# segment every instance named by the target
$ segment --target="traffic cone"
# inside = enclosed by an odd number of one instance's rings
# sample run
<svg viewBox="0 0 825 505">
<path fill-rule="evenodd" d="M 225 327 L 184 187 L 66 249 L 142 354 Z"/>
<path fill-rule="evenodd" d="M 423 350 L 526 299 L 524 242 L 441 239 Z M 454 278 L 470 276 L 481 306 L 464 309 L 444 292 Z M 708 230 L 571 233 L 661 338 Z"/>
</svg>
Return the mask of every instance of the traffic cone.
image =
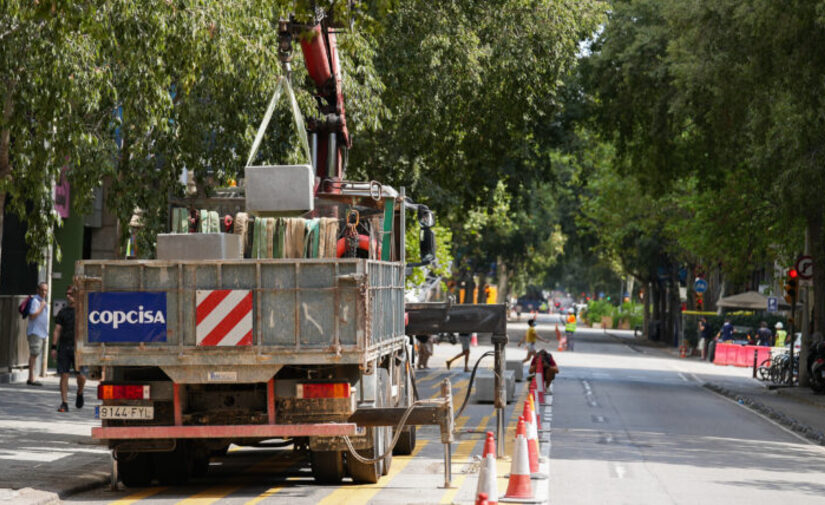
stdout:
<svg viewBox="0 0 825 505">
<path fill-rule="evenodd" d="M 534 395 L 532 391 L 528 396 L 528 399 L 530 403 L 530 407 L 533 415 L 531 422 L 533 423 L 537 430 L 539 430 L 541 426 L 540 419 L 540 415 L 536 407 L 536 403 L 534 399 Z"/>
<path fill-rule="evenodd" d="M 471 346 L 478 346 L 478 338 L 477 333 L 472 333 L 471 336 Z"/>
<path fill-rule="evenodd" d="M 488 501 L 488 497 L 486 493 L 478 493 L 475 503 L 475 505 L 493 505 Z"/>
<path fill-rule="evenodd" d="M 496 505 L 498 501 L 496 454 L 496 444 L 493 432 L 487 432 L 483 453 L 482 461 L 476 493 L 480 496 L 485 496 L 487 505 Z"/>
<path fill-rule="evenodd" d="M 539 427 L 541 426 L 540 421 L 540 415 L 536 407 L 538 398 L 536 390 L 534 383 L 531 383 L 529 389 L 528 397 L 531 402 L 531 408 L 533 409 L 536 420 L 536 426 Z"/>
<path fill-rule="evenodd" d="M 562 335 L 559 329 L 558 324 L 556 324 L 555 330 L 558 342 L 557 351 L 562 352 L 565 350 L 566 346 L 566 335 Z"/>
<path fill-rule="evenodd" d="M 516 437 L 514 445 L 513 455 L 507 490 L 504 499 L 532 499 L 533 495 L 530 472 L 530 468 L 527 443 L 525 436 L 525 423 L 523 417 L 519 417 L 516 433 Z"/>
<path fill-rule="evenodd" d="M 538 436 L 535 424 L 535 420 L 528 400 L 524 402 L 522 417 L 525 419 L 525 427 L 527 442 L 529 466 L 531 474 L 535 474 L 539 472 L 539 455 Z"/>
</svg>

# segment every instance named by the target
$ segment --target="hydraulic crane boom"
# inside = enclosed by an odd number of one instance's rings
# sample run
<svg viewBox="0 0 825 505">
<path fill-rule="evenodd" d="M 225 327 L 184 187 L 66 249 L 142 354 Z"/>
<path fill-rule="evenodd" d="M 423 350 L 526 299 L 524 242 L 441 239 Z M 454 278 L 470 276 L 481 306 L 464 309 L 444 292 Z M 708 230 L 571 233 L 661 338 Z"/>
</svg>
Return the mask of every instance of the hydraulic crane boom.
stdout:
<svg viewBox="0 0 825 505">
<path fill-rule="evenodd" d="M 340 193 L 340 182 L 343 178 L 347 156 L 347 151 L 351 145 L 346 123 L 346 116 L 342 90 L 342 81 L 335 34 L 327 23 L 328 17 L 323 17 L 310 26 L 298 24 L 291 20 L 281 20 L 279 28 L 279 52 L 281 60 L 288 70 L 291 59 L 293 36 L 298 35 L 305 64 L 309 75 L 316 87 L 316 99 L 320 116 L 307 119 L 307 127 L 317 183 L 314 189 L 315 193 Z"/>
</svg>

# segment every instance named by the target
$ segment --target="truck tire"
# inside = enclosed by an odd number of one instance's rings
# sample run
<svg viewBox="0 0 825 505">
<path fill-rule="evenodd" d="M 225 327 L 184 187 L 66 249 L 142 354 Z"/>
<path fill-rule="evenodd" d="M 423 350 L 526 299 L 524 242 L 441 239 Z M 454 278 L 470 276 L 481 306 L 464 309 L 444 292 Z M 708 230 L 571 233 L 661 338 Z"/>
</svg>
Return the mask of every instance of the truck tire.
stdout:
<svg viewBox="0 0 825 505">
<path fill-rule="evenodd" d="M 313 476 L 316 482 L 324 484 L 338 484 L 344 476 L 345 470 L 342 451 L 311 451 L 311 468 Z"/>
<path fill-rule="evenodd" d="M 359 484 L 373 484 L 377 483 L 383 473 L 383 461 L 378 461 L 368 464 L 357 461 L 352 455 L 348 455 L 347 462 L 349 473 L 354 483 Z M 359 450 L 358 453 L 363 457 L 369 459 L 373 458 L 379 454 L 376 449 L 379 445 L 379 441 L 378 436 L 381 429 L 372 427 L 373 433 L 374 446 L 368 450 Z"/>
<path fill-rule="evenodd" d="M 146 487 L 151 483 L 153 476 L 153 468 L 151 464 L 151 454 L 143 453 L 129 453 L 118 455 L 117 465 L 118 475 L 123 484 L 128 487 Z"/>
<path fill-rule="evenodd" d="M 404 429 L 398 439 L 398 441 L 393 451 L 393 455 L 411 455 L 415 448 L 416 444 L 416 426 L 411 426 Z"/>
<path fill-rule="evenodd" d="M 158 478 L 162 485 L 180 485 L 186 483 L 192 475 L 193 467 L 193 463 L 189 455 L 188 447 L 185 441 L 178 440 L 175 450 L 170 452 L 154 453 L 154 460 Z"/>
</svg>

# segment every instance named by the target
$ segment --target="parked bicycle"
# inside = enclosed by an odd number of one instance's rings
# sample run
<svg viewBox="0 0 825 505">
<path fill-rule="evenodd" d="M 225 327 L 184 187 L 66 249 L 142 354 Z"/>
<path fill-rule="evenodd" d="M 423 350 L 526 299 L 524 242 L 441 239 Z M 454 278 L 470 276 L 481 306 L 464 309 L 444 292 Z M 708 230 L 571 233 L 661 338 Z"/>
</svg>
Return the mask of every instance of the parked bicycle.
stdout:
<svg viewBox="0 0 825 505">
<path fill-rule="evenodd" d="M 799 359 L 797 353 L 794 356 L 792 367 L 789 353 L 783 353 L 764 360 L 759 366 L 757 370 L 757 375 L 761 380 L 765 381 L 769 380 L 776 384 L 790 384 L 792 379 L 795 383 L 798 376 Z"/>
</svg>

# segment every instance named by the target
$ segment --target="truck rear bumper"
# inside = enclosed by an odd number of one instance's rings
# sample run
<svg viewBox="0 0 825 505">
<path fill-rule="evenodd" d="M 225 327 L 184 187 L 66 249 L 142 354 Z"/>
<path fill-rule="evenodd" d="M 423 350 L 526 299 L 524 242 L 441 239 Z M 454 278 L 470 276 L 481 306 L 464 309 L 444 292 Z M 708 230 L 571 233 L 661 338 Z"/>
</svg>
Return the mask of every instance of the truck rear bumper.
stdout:
<svg viewBox="0 0 825 505">
<path fill-rule="evenodd" d="M 268 438 L 318 436 L 357 436 L 357 425 L 353 423 L 320 423 L 318 424 L 269 425 L 227 425 L 205 426 L 147 426 L 125 427 L 100 427 L 92 428 L 92 438 L 105 440 L 130 439 L 227 438 L 231 439 L 244 438 Z"/>
</svg>

